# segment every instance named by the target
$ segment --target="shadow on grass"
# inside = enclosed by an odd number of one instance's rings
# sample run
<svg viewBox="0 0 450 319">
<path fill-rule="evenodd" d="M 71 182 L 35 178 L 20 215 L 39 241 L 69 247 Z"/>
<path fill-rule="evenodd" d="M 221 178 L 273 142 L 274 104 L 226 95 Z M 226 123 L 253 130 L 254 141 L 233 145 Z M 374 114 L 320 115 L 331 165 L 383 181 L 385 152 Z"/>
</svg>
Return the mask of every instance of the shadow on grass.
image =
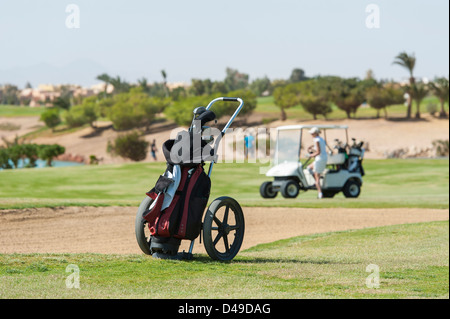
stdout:
<svg viewBox="0 0 450 319">
<path fill-rule="evenodd" d="M 310 259 L 273 257 L 274 258 L 266 257 L 239 257 L 231 261 L 216 261 L 212 259 L 207 256 L 202 255 L 198 256 L 197 255 L 191 260 L 185 260 L 188 261 L 195 261 L 195 262 L 208 264 L 213 263 L 236 264 L 264 264 L 277 263 L 275 264 L 283 263 L 300 264 L 333 265 L 339 265 L 359 264 L 356 262 L 349 262 L 339 261 L 328 259 L 324 259 L 314 260 Z"/>
</svg>

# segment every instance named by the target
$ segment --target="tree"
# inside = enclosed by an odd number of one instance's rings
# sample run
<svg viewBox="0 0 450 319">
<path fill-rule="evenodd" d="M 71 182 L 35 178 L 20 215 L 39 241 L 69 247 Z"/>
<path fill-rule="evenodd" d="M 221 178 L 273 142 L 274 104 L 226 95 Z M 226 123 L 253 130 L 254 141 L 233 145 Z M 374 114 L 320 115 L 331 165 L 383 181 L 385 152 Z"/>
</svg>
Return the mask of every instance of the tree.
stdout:
<svg viewBox="0 0 450 319">
<path fill-rule="evenodd" d="M 181 99 L 175 102 L 166 108 L 164 112 L 167 117 L 168 118 L 174 121 L 181 126 L 188 126 L 192 122 L 193 116 L 193 110 L 197 107 L 202 106 L 206 106 L 211 100 L 209 96 L 202 95 L 200 96 L 190 96 L 184 99 Z M 213 110 L 216 112 L 216 109 Z"/>
<path fill-rule="evenodd" d="M 326 118 L 328 113 L 332 113 L 332 107 L 331 109 L 330 103 L 326 98 L 322 96 L 318 96 L 310 94 L 304 94 L 306 95 L 301 95 L 299 99 L 300 103 L 306 112 L 307 112 L 313 115 L 314 120 L 318 119 L 317 118 L 317 115 L 322 115 Z"/>
<path fill-rule="evenodd" d="M 384 110 L 385 118 L 389 117 L 388 116 L 387 111 L 387 107 L 391 105 L 400 104 L 403 102 L 403 92 L 400 88 L 396 88 L 392 86 L 378 86 L 370 88 L 366 93 L 367 101 L 371 107 L 377 110 L 377 118 L 379 118 L 379 114 L 380 110 Z"/>
<path fill-rule="evenodd" d="M 120 156 L 124 158 L 128 158 L 134 161 L 140 161 L 145 159 L 147 155 L 148 151 L 149 143 L 140 137 L 140 136 L 137 132 L 133 132 L 128 134 L 122 135 L 115 139 L 114 143 L 108 143 L 107 151 L 112 154 Z"/>
<path fill-rule="evenodd" d="M 405 52 L 402 52 L 396 56 L 394 62 L 392 63 L 400 66 L 408 70 L 409 74 L 409 89 L 412 89 L 415 82 L 415 79 L 413 74 L 416 62 L 416 59 L 414 55 L 415 54 L 409 55 Z M 407 112 L 407 119 L 411 118 L 412 106 L 412 99 L 410 99 L 408 103 Z M 412 93 L 410 90 L 409 90 L 407 92 L 411 97 Z"/>
<path fill-rule="evenodd" d="M 9 84 L 5 84 L 2 89 L 2 94 L 0 95 L 1 101 L 0 99 L 0 104 L 17 105 L 21 104 L 20 103 L 19 94 L 20 93 L 17 86 L 15 85 Z"/>
<path fill-rule="evenodd" d="M 168 97 L 169 95 L 169 91 L 167 85 L 167 74 L 165 70 L 161 70 L 161 74 L 163 78 L 163 84 L 165 91 L 165 96 Z"/>
<path fill-rule="evenodd" d="M 250 90 L 257 96 L 263 96 L 261 95 L 265 92 L 270 92 L 271 88 L 271 83 L 270 79 L 266 76 L 263 78 L 258 78 L 253 81 L 250 85 Z"/>
<path fill-rule="evenodd" d="M 351 118 L 351 114 L 355 114 L 360 105 L 365 101 L 364 93 L 361 87 L 358 79 L 354 78 L 348 79 L 340 79 L 334 88 L 333 101 L 337 106 L 340 109 L 344 111 L 349 119 Z"/>
<path fill-rule="evenodd" d="M 142 90 L 144 92 L 149 94 L 150 90 L 147 79 L 144 77 L 141 79 L 136 80 L 138 81 L 138 85 Z"/>
<path fill-rule="evenodd" d="M 171 100 L 170 98 L 149 97 L 146 93 L 145 94 L 139 86 L 131 89 L 128 93 L 120 93 L 114 97 L 112 106 L 108 108 L 108 114 L 109 118 L 113 123 L 115 129 L 120 130 L 125 130 L 139 127 L 146 124 L 148 130 L 148 128 L 156 114 L 161 112 L 170 104 Z"/>
<path fill-rule="evenodd" d="M 374 73 L 372 69 L 370 69 L 366 71 L 365 81 L 366 80 L 374 80 L 375 78 L 375 77 Z"/>
<path fill-rule="evenodd" d="M 307 80 L 309 79 L 305 76 L 305 74 L 304 70 L 299 68 L 294 68 L 290 76 L 289 81 L 291 83 L 295 83 Z"/>
<path fill-rule="evenodd" d="M 224 82 L 222 81 L 214 81 L 211 89 L 212 93 L 218 94 L 222 95 L 227 93 L 228 91 L 226 87 Z"/>
<path fill-rule="evenodd" d="M 40 119 L 42 121 L 46 124 L 47 127 L 51 128 L 54 133 L 54 128 L 61 123 L 61 119 L 59 114 L 59 110 L 56 108 L 52 108 L 47 110 L 41 114 Z"/>
<path fill-rule="evenodd" d="M 198 96 L 206 94 L 207 88 L 205 88 L 205 83 L 203 80 L 199 79 L 192 79 L 191 82 L 191 86 L 189 90 L 192 95 Z"/>
<path fill-rule="evenodd" d="M 421 82 L 417 83 L 414 83 L 412 87 L 408 90 L 412 93 L 412 98 L 416 103 L 416 111 L 415 118 L 418 119 L 421 117 L 420 111 L 420 107 L 421 103 L 426 96 L 428 95 L 429 91 L 428 86 L 425 84 Z"/>
<path fill-rule="evenodd" d="M 299 101 L 305 111 L 313 115 L 313 117 L 316 121 L 317 115 L 321 115 L 326 118 L 328 114 L 332 112 L 332 109 L 330 105 L 330 95 L 328 87 L 321 81 L 314 79 L 312 80 L 304 81 L 295 85 L 297 91 L 299 95 Z"/>
<path fill-rule="evenodd" d="M 251 90 L 247 89 L 239 90 L 229 92 L 223 95 L 226 97 L 237 97 L 241 98 L 244 102 L 244 107 L 240 110 L 239 116 L 246 116 L 252 113 L 252 111 L 256 108 L 257 104 L 257 98 L 255 94 Z M 235 111 L 238 104 L 237 102 L 217 102 L 214 106 L 212 110 L 216 115 L 218 119 L 224 116 L 228 115 L 232 115 Z M 211 101 L 216 96 L 210 96 Z"/>
<path fill-rule="evenodd" d="M 5 169 L 11 169 L 12 167 L 9 162 L 9 156 L 8 151 L 6 148 L 0 147 L 0 168 Z"/>
<path fill-rule="evenodd" d="M 110 77 L 109 82 L 114 88 L 114 93 L 117 94 L 121 93 L 125 93 L 129 91 L 131 87 L 129 83 L 121 79 L 120 76 L 115 77 L 117 78 L 111 78 Z"/>
<path fill-rule="evenodd" d="M 280 108 L 281 112 L 281 120 L 284 121 L 288 118 L 287 117 L 285 110 L 289 108 L 299 104 L 298 94 L 294 84 L 290 84 L 283 87 L 279 87 L 274 90 L 273 94 L 274 100 L 274 104 Z"/>
<path fill-rule="evenodd" d="M 16 144 L 11 146 L 7 148 L 9 158 L 13 164 L 14 166 L 14 168 L 18 168 L 18 164 L 19 160 L 23 157 L 22 150 L 22 145 L 20 144 Z"/>
<path fill-rule="evenodd" d="M 47 166 L 51 167 L 53 158 L 54 158 L 65 153 L 65 149 L 64 147 L 57 144 L 52 144 L 54 145 L 40 145 L 38 151 L 38 155 L 41 159 L 46 161 L 47 162 Z"/>
<path fill-rule="evenodd" d="M 447 114 L 445 110 L 445 103 L 449 103 L 449 81 L 447 78 L 441 77 L 442 78 L 437 78 L 432 82 L 430 82 L 430 87 L 433 94 L 439 98 L 441 106 L 441 109 L 439 117 L 442 118 L 447 118 Z"/>
<path fill-rule="evenodd" d="M 181 99 L 183 99 L 187 97 L 187 93 L 185 88 L 182 85 L 171 90 L 170 94 L 170 98 L 175 101 L 177 101 Z"/>
<path fill-rule="evenodd" d="M 94 97 L 89 97 L 84 99 L 81 105 L 75 105 L 67 112 L 65 116 L 65 120 L 69 127 L 79 127 L 89 123 L 92 128 L 95 128 L 94 122 L 97 120 L 101 111 L 100 107 L 97 104 L 97 97 L 93 96 Z M 108 99 L 103 99 L 104 102 Z"/>
<path fill-rule="evenodd" d="M 224 81 L 224 83 L 228 91 L 232 91 L 242 89 L 244 89 L 248 87 L 249 75 L 244 73 L 240 73 L 238 70 L 230 68 L 226 68 L 226 77 Z"/>
<path fill-rule="evenodd" d="M 53 107 L 56 107 L 61 109 L 68 110 L 69 109 L 71 105 L 70 104 L 70 98 L 64 97 L 66 98 L 61 97 L 57 97 L 53 102 Z"/>
<path fill-rule="evenodd" d="M 38 159 L 38 155 L 39 145 L 35 144 L 21 144 L 22 150 L 22 156 L 29 159 L 29 164 L 28 162 L 27 167 L 36 167 L 36 160 Z"/>
</svg>

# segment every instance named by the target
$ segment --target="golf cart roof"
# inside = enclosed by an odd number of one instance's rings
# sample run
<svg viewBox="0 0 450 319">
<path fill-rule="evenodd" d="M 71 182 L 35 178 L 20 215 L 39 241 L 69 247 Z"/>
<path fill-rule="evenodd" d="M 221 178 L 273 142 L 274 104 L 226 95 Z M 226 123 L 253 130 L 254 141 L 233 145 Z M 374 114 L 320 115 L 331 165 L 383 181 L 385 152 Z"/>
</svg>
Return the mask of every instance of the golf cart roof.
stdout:
<svg viewBox="0 0 450 319">
<path fill-rule="evenodd" d="M 322 130 L 331 129 L 346 129 L 349 127 L 346 125 L 287 125 L 289 126 L 285 126 L 277 127 L 277 130 L 293 130 L 310 129 L 314 127 L 316 127 Z"/>
</svg>

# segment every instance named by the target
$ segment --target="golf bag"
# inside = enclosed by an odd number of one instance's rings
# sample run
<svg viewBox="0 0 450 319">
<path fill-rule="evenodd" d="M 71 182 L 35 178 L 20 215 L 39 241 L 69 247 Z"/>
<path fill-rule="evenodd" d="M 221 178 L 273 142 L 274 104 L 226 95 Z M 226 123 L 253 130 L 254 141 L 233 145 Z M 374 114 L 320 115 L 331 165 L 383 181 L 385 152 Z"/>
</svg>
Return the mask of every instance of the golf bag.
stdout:
<svg viewBox="0 0 450 319">
<path fill-rule="evenodd" d="M 168 140 L 163 145 L 163 152 L 167 162 L 167 168 L 164 174 L 160 176 L 154 187 L 145 194 L 154 200 L 143 217 L 147 221 L 151 236 L 150 247 L 152 254 L 156 252 L 171 255 L 176 254 L 182 239 L 193 240 L 199 236 L 201 230 L 203 214 L 209 198 L 211 186 L 211 182 L 203 167 L 205 160 L 210 160 L 214 154 L 210 145 L 201 139 L 201 131 L 190 130 L 178 133 L 177 138 Z M 203 124 L 202 120 L 199 124 Z"/>
<path fill-rule="evenodd" d="M 192 168 L 188 167 L 180 167 L 181 174 L 179 184 L 168 207 L 163 207 L 166 197 L 170 195 L 165 190 L 173 181 L 169 178 L 163 175 L 158 180 L 154 188 L 146 194 L 154 200 L 148 212 L 143 218 L 147 220 L 151 236 L 166 237 L 174 237 L 180 239 L 185 239 L 194 240 L 200 233 L 202 216 L 210 195 L 211 182 L 209 176 L 205 173 L 201 163 L 197 166 Z"/>
</svg>

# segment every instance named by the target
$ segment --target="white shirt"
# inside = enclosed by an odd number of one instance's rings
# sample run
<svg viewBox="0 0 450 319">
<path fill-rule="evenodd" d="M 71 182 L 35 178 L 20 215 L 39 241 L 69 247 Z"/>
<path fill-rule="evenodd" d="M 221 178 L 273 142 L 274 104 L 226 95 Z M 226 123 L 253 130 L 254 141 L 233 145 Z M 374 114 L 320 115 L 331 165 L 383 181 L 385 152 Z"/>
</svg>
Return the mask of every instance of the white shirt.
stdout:
<svg viewBox="0 0 450 319">
<path fill-rule="evenodd" d="M 318 151 L 316 148 L 316 143 L 318 143 L 320 148 L 320 153 L 319 155 L 315 157 L 315 161 L 327 161 L 328 156 L 327 155 L 326 148 L 326 144 L 324 139 L 319 136 L 318 136 L 314 138 L 314 147 L 316 151 Z"/>
</svg>

